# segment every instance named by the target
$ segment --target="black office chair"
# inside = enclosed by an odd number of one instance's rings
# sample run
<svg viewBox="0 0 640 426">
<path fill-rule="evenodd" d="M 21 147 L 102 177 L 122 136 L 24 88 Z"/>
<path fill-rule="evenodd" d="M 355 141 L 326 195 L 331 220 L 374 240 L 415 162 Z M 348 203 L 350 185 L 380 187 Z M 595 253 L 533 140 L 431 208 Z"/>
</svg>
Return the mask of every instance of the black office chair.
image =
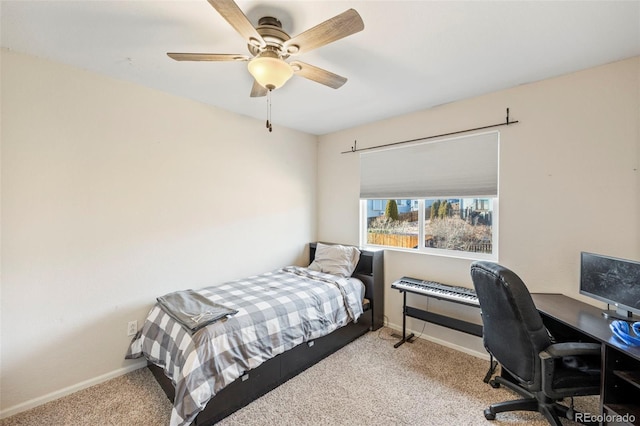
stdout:
<svg viewBox="0 0 640 426">
<path fill-rule="evenodd" d="M 502 374 L 490 382 L 493 387 L 504 385 L 526 398 L 493 404 L 484 411 L 485 419 L 494 420 L 497 413 L 509 411 L 540 411 L 552 425 L 561 425 L 559 416 L 574 420 L 573 399 L 570 408 L 557 402 L 568 397 L 600 394 L 600 344 L 571 342 L 554 343 L 543 322 L 523 281 L 512 271 L 495 263 L 484 261 L 476 261 L 471 266 L 471 275 L 480 305 L 483 323 L 483 343 L 488 352 L 501 366 Z"/>
</svg>

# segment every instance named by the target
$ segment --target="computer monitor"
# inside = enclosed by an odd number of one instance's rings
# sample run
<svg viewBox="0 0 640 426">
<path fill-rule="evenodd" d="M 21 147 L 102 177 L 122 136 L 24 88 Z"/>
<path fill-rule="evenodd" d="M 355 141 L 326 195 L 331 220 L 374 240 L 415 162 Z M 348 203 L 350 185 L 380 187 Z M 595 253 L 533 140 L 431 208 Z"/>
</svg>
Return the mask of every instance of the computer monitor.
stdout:
<svg viewBox="0 0 640 426">
<path fill-rule="evenodd" d="M 640 315 L 640 262 L 616 258 L 592 253 L 582 252 L 581 257 L 580 284 L 580 293 L 604 302 L 615 307 L 615 310 L 609 310 L 602 312 L 605 317 L 630 321 L 638 321 L 640 319 L 632 314 Z"/>
</svg>

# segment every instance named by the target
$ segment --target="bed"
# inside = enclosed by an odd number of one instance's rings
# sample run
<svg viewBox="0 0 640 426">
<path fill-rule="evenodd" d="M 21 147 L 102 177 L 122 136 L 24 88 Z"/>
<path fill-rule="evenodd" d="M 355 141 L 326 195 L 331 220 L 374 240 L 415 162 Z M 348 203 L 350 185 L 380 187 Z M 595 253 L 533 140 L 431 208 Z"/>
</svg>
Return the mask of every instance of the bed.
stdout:
<svg viewBox="0 0 640 426">
<path fill-rule="evenodd" d="M 246 405 L 367 332 L 381 327 L 383 322 L 383 250 L 357 250 L 353 247 L 321 243 L 309 243 L 309 267 L 288 267 L 245 279 L 196 290 L 212 302 L 229 309 L 231 313 L 197 331 L 190 331 L 159 302 L 151 311 L 141 330 L 132 342 L 127 358 L 144 356 L 148 361 L 148 366 L 174 406 L 170 425 L 211 425 Z M 358 253 L 357 257 L 347 260 L 334 261 L 334 253 Z M 264 324 L 247 327 L 249 317 L 253 323 L 256 314 Z M 244 305 L 248 294 L 259 302 Z M 303 303 L 304 309 L 294 306 Z M 320 309 L 320 314 L 309 302 Z M 277 318 L 266 317 L 274 313 Z"/>
</svg>

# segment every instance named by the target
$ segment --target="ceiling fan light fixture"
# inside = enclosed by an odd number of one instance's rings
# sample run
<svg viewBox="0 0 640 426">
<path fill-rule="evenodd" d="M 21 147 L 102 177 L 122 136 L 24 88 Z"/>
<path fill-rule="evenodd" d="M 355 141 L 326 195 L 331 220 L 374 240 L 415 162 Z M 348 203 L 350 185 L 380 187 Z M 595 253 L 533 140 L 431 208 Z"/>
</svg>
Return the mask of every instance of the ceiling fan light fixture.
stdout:
<svg viewBox="0 0 640 426">
<path fill-rule="evenodd" d="M 270 90 L 274 90 L 285 84 L 291 77 L 293 75 L 293 71 L 290 65 L 280 58 L 269 55 L 261 55 L 251 60 L 248 64 L 248 69 L 256 81 L 262 86 Z"/>
</svg>

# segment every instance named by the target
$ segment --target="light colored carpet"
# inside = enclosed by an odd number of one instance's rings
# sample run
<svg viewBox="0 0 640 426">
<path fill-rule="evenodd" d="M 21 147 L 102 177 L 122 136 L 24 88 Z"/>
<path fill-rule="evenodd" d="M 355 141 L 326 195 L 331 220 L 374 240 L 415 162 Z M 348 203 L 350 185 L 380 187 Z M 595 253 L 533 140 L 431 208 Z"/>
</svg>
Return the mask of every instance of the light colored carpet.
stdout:
<svg viewBox="0 0 640 426">
<path fill-rule="evenodd" d="M 547 425 L 539 413 L 516 412 L 498 414 L 497 419 L 491 422 L 484 419 L 483 410 L 491 403 L 518 397 L 507 389 L 494 389 L 482 381 L 488 365 L 487 361 L 423 340 L 393 348 L 396 339 L 390 336 L 391 330 L 385 327 L 377 332 L 369 333 L 219 423 L 221 426 L 244 425 L 351 425 L 356 424 L 379 425 Z M 0 421 L 0 426 L 81 425 L 168 425 L 171 405 L 147 368 L 142 369 Z M 577 409 L 597 415 L 597 397 L 575 398 Z M 573 425 L 573 422 L 563 420 L 564 425 Z"/>
</svg>

